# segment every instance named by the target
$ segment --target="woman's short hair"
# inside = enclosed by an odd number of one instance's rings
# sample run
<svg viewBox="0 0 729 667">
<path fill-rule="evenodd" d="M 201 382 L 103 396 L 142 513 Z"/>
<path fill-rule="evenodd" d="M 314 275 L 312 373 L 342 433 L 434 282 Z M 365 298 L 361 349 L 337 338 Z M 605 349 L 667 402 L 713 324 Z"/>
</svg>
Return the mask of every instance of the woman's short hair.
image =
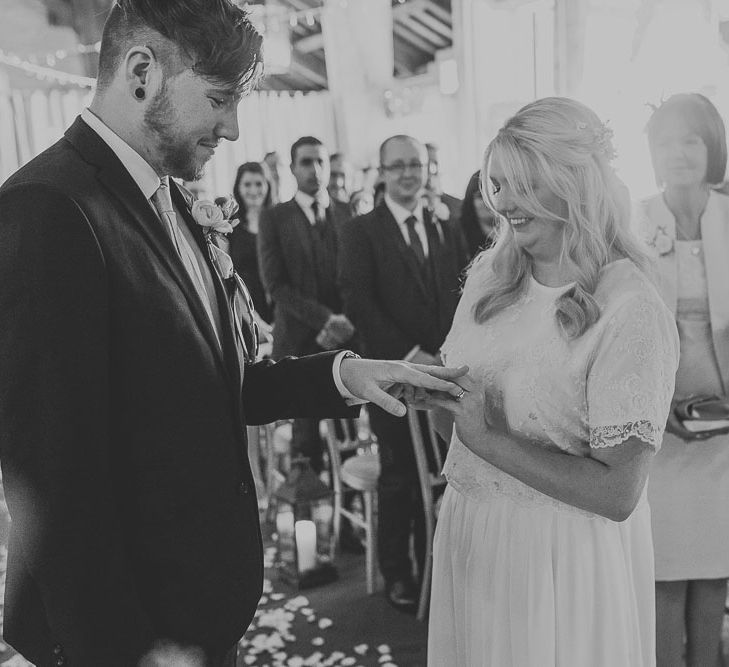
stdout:
<svg viewBox="0 0 729 667">
<path fill-rule="evenodd" d="M 234 181 L 233 190 L 233 195 L 239 207 L 238 216 L 243 226 L 246 227 L 246 217 L 247 207 L 239 191 L 240 183 L 245 173 L 253 173 L 261 176 L 266 183 L 267 189 L 262 208 L 267 209 L 272 205 L 272 199 L 271 184 L 267 177 L 266 171 L 260 162 L 245 162 L 238 167 Z"/>
<path fill-rule="evenodd" d="M 242 93 L 253 85 L 260 75 L 262 66 L 261 48 L 263 39 L 249 20 L 246 12 L 229 0 L 116 0 L 107 18 L 103 31 L 99 56 L 98 87 L 103 88 L 110 83 L 129 49 L 136 44 L 145 44 L 151 47 L 164 67 L 172 64 L 174 56 L 181 56 L 190 61 L 192 70 L 199 75 L 238 94 Z"/>
<path fill-rule="evenodd" d="M 698 93 L 679 93 L 671 96 L 655 109 L 646 126 L 650 151 L 655 169 L 657 162 L 655 158 L 656 142 L 660 131 L 668 119 L 679 118 L 693 132 L 700 136 L 707 149 L 707 164 L 706 183 L 718 184 L 724 181 L 727 163 L 727 147 L 725 125 L 717 109 L 707 97 Z M 659 176 L 656 172 L 656 179 L 659 180 Z"/>
<path fill-rule="evenodd" d="M 627 189 L 617 176 L 610 163 L 614 155 L 610 131 L 588 106 L 569 98 L 549 97 L 528 104 L 507 121 L 486 149 L 481 175 L 482 189 L 491 208 L 498 215 L 489 178 L 491 157 L 497 154 L 510 190 L 520 194 L 519 210 L 532 215 L 562 223 L 564 232 L 563 256 L 569 257 L 577 268 L 576 284 L 557 301 L 556 319 L 567 338 L 577 338 L 599 318 L 600 310 L 594 296 L 601 268 L 614 259 L 629 258 L 640 268 L 647 268 L 649 259 L 630 230 L 630 204 Z M 493 277 L 474 310 L 475 319 L 481 322 L 517 300 L 526 289 L 531 271 L 531 258 L 517 246 L 510 225 L 505 225 L 493 249 Z M 564 216 L 547 210 L 534 194 L 533 179 L 535 175 L 564 203 Z"/>
</svg>

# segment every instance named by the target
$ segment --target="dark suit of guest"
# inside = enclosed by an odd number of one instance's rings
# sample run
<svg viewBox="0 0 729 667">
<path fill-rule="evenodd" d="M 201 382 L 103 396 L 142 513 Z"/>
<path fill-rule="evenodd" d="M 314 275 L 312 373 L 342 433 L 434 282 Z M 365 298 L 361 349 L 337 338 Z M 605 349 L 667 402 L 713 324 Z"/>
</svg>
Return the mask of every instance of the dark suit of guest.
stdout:
<svg viewBox="0 0 729 667">
<path fill-rule="evenodd" d="M 258 251 L 263 284 L 274 304 L 273 359 L 280 359 L 289 355 L 307 355 L 323 351 L 315 340 L 331 315 L 342 313 L 342 303 L 336 280 L 337 260 L 341 227 L 350 216 L 348 205 L 332 200 L 316 225 L 310 207 L 311 197 L 298 192 L 294 199 L 262 212 L 258 237 Z M 297 420 L 294 424 L 292 445 L 297 452 L 309 457 L 315 470 L 321 470 L 322 450 L 318 420 Z"/>
<path fill-rule="evenodd" d="M 257 246 L 257 236 L 245 227 L 242 221 L 234 229 L 229 238 L 229 252 L 235 268 L 243 279 L 250 293 L 255 309 L 264 321 L 271 323 L 273 316 L 272 308 L 267 299 L 260 275 L 260 269 Z"/>
<path fill-rule="evenodd" d="M 370 213 L 354 219 L 347 224 L 343 233 L 339 267 L 340 286 L 345 305 L 345 313 L 357 328 L 363 353 L 377 359 L 402 359 L 417 346 L 431 355 L 436 355 L 450 327 L 459 297 L 460 276 L 464 263 L 462 244 L 453 226 L 433 223 L 426 209 L 422 212 L 424 229 L 427 235 L 427 257 L 421 264 L 385 200 Z M 409 556 L 410 525 L 416 518 L 422 524 L 422 508 L 412 445 L 407 420 L 390 416 L 372 405 L 370 412 L 371 425 L 378 439 L 380 456 L 378 549 L 381 570 L 387 582 L 410 578 L 412 567 Z M 422 530 L 416 530 L 416 538 L 422 539 Z"/>
<path fill-rule="evenodd" d="M 185 195 L 171 182 L 172 203 L 213 293 L 212 306 L 218 315 L 218 334 L 159 216 L 108 142 L 79 118 L 61 140 L 19 171 L 0 187 L 0 459 L 12 524 L 7 569 L 4 639 L 39 666 L 131 667 L 157 637 L 203 647 L 216 664 L 249 626 L 262 590 L 263 559 L 254 485 L 247 457 L 246 425 L 303 415 L 349 414 L 332 380 L 332 355 L 242 366 L 223 284 L 209 261 L 200 227 L 192 220 Z"/>
</svg>

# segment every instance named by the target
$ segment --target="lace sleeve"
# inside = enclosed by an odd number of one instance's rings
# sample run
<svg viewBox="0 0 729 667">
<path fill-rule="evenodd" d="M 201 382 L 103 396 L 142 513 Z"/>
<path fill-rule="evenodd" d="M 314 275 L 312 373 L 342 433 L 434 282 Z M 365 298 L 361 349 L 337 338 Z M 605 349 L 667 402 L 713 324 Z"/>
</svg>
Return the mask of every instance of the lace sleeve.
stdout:
<svg viewBox="0 0 729 667">
<path fill-rule="evenodd" d="M 587 378 L 587 402 L 590 431 L 590 446 L 594 448 L 614 447 L 634 436 L 658 450 L 660 445 L 673 393 L 678 360 L 678 336 L 672 315 L 655 294 L 633 296 L 613 314 L 605 324 L 603 333 L 598 343 Z"/>
</svg>

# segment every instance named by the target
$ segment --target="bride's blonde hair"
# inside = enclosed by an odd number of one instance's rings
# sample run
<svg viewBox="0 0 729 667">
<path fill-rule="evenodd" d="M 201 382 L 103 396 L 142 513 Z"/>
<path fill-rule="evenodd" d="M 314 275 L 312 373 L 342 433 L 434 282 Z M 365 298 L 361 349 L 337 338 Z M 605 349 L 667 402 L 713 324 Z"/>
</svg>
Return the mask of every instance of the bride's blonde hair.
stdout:
<svg viewBox="0 0 729 667">
<path fill-rule="evenodd" d="M 481 192 L 490 208 L 498 215 L 489 178 L 489 169 L 492 157 L 497 156 L 509 188 L 519 196 L 518 209 L 528 215 L 564 223 L 562 257 L 568 256 L 577 267 L 575 285 L 557 300 L 556 320 L 567 339 L 577 338 L 600 318 L 600 309 L 593 296 L 601 268 L 615 259 L 628 258 L 644 271 L 649 268 L 649 259 L 630 230 L 630 201 L 627 189 L 609 164 L 614 155 L 610 131 L 587 106 L 570 98 L 548 97 L 528 104 L 507 121 L 486 149 L 481 174 Z M 474 319 L 480 323 L 517 300 L 526 290 L 531 272 L 531 259 L 516 244 L 510 225 L 502 220 L 498 238 L 492 252 L 492 274 L 484 286 L 485 292 L 474 306 Z M 532 182 L 537 177 L 555 195 L 564 202 L 565 217 L 545 209 L 536 198 Z"/>
</svg>

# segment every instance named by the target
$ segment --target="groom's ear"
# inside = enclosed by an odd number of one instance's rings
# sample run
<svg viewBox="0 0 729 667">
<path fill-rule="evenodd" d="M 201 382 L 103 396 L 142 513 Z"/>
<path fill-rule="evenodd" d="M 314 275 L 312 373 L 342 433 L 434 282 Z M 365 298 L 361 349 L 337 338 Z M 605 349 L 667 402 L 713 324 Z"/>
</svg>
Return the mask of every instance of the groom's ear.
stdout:
<svg viewBox="0 0 729 667">
<path fill-rule="evenodd" d="M 139 101 L 153 97 L 156 90 L 161 84 L 162 76 L 161 65 L 152 50 L 146 46 L 134 46 L 128 51 L 124 60 L 124 80 L 130 96 Z"/>
</svg>

